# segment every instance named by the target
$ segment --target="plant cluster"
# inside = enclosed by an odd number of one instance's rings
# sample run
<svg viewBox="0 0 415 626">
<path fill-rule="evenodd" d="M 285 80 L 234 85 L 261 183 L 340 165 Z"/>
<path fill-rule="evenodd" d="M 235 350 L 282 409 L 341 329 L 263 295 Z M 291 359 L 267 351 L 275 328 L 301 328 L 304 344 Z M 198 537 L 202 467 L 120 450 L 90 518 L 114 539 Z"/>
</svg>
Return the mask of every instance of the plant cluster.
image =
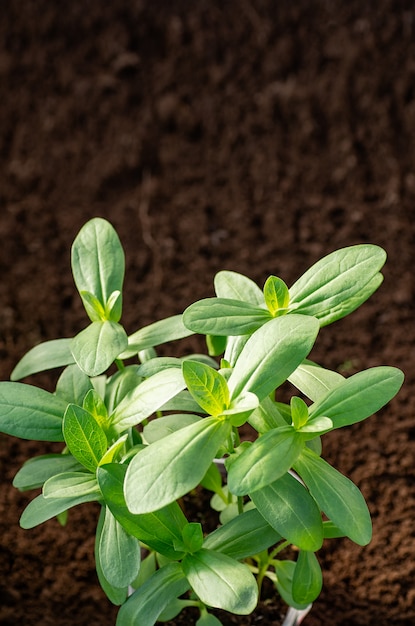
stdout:
<svg viewBox="0 0 415 626">
<path fill-rule="evenodd" d="M 76 337 L 47 341 L 31 349 L 16 366 L 9 381 L 0 382 L 0 432 L 27 439 L 62 443 L 62 453 L 38 456 L 27 461 L 15 476 L 14 486 L 21 490 L 42 489 L 22 513 L 21 527 L 29 529 L 56 516 L 63 525 L 71 507 L 93 500 L 101 504 L 95 543 L 96 570 L 101 586 L 112 603 L 120 606 L 116 626 L 146 626 L 175 617 L 185 606 L 196 606 L 201 611 L 197 626 L 221 624 L 209 610 L 212 606 L 236 614 L 250 614 L 256 607 L 264 577 L 269 577 L 287 605 L 302 609 L 318 598 L 323 582 L 316 553 L 327 538 L 346 537 L 363 546 L 371 540 L 371 518 L 363 496 L 354 484 L 321 457 L 321 435 L 360 421 L 378 411 L 398 392 L 403 380 L 401 371 L 390 366 L 373 367 L 346 378 L 308 359 L 320 328 L 353 312 L 381 285 L 385 252 L 376 245 L 356 245 L 335 251 L 317 262 L 289 288 L 281 279 L 271 275 L 261 290 L 251 279 L 233 271 L 220 271 L 213 280 L 216 296 L 192 303 L 182 314 L 157 321 L 128 336 L 121 322 L 125 260 L 119 237 L 108 221 L 96 217 L 82 228 L 72 246 L 72 274 L 90 322 Z M 180 504 L 182 497 L 200 487 L 212 492 L 211 505 L 219 514 L 218 528 L 207 534 L 200 523 L 187 519 Z M 205 335 L 209 353 L 175 357 L 157 356 L 157 346 L 195 334 Z M 62 367 L 54 393 L 18 381 L 39 371 Z M 279 390 L 289 380 L 292 396 L 289 403 L 283 402 Z M 280 558 L 286 546 L 295 546 L 296 559 Z M 255 436 L 243 441 L 246 423 Z M 218 466 L 224 462 L 225 479 Z"/>
</svg>

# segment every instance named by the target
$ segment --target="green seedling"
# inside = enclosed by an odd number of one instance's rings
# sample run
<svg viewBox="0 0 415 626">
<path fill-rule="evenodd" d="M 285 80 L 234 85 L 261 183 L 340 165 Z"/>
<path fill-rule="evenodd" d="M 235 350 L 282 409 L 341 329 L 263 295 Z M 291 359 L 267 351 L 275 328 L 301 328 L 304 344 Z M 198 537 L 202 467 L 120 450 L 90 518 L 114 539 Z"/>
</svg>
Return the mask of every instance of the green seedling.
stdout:
<svg viewBox="0 0 415 626">
<path fill-rule="evenodd" d="M 392 367 L 374 367 L 346 378 L 315 363 L 309 357 L 320 328 L 354 311 L 380 286 L 386 254 L 375 245 L 358 245 L 334 251 L 310 268 L 289 288 L 279 277 L 269 276 L 261 290 L 251 279 L 235 272 L 221 270 L 214 279 L 216 297 L 193 303 L 181 314 L 160 320 L 129 335 L 122 325 L 124 254 L 117 234 L 108 222 L 97 217 L 83 227 L 72 246 L 72 273 L 89 321 L 74 338 L 62 338 L 36 345 L 18 362 L 9 381 L 0 382 L 0 432 L 25 439 L 62 443 L 62 452 L 33 457 L 18 471 L 13 484 L 22 491 L 41 489 L 23 512 L 20 523 L 27 530 L 56 516 L 63 523 L 72 507 L 95 500 L 100 505 L 95 544 L 96 571 L 103 590 L 111 602 L 120 606 L 116 626 L 147 626 L 173 618 L 189 605 L 199 610 L 198 626 L 220 624 L 212 609 L 221 609 L 240 616 L 251 613 L 259 602 L 263 578 L 268 577 L 286 603 L 301 610 L 316 600 L 322 587 L 322 574 L 316 554 L 325 540 L 344 536 L 364 547 L 371 539 L 371 521 L 367 505 L 358 487 L 323 459 L 321 439 L 327 432 L 362 421 L 386 405 L 404 382 L 401 371 Z M 208 534 L 199 521 L 185 518 L 180 499 L 200 488 L 211 492 L 212 511 L 218 516 L 218 527 Z M 204 334 L 209 354 L 157 357 L 157 347 L 195 333 Z M 62 369 L 54 393 L 18 381 L 36 373 L 58 367 Z M 280 387 L 288 380 L 294 389 L 290 403 L 281 402 Z M 242 437 L 248 424 L 251 438 Z"/>
</svg>

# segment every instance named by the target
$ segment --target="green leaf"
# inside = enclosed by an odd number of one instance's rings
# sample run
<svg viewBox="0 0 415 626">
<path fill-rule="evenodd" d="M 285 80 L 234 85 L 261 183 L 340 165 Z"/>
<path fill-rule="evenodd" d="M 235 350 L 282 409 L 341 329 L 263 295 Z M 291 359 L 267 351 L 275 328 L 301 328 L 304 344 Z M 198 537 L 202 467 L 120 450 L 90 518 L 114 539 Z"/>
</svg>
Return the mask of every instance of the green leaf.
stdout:
<svg viewBox="0 0 415 626">
<path fill-rule="evenodd" d="M 102 457 L 99 463 L 99 465 L 107 464 L 112 463 L 117 456 L 125 453 L 125 445 L 129 437 L 129 433 L 126 433 L 122 436 L 111 445 Z"/>
<path fill-rule="evenodd" d="M 222 626 L 222 623 L 218 618 L 211 614 L 206 612 L 197 620 L 196 625 L 197 626 Z"/>
<path fill-rule="evenodd" d="M 83 408 L 70 404 L 66 411 L 63 422 L 63 430 L 67 446 L 74 457 L 89 470 L 94 473 L 107 449 L 108 445 L 107 439 L 105 433 L 91 414 Z"/>
<path fill-rule="evenodd" d="M 108 413 L 104 402 L 95 389 L 91 389 L 87 394 L 84 399 L 82 406 L 88 413 L 92 415 L 98 424 L 105 430 L 106 427 L 108 427 Z"/>
<path fill-rule="evenodd" d="M 219 447 L 229 436 L 231 429 L 230 424 L 222 420 L 212 417 L 205 418 L 178 431 L 148 446 L 134 457 L 128 466 L 125 484 L 125 495 L 128 508 L 134 513 L 147 513 L 155 510 L 179 498 L 192 489 L 203 479 Z"/>
<path fill-rule="evenodd" d="M 363 496 L 355 484 L 306 447 L 295 463 L 294 467 L 308 488 L 311 494 L 327 517 L 354 542 L 360 545 L 366 545 L 371 541 L 372 529 L 370 514 Z"/>
<path fill-rule="evenodd" d="M 118 522 L 107 507 L 105 507 L 105 515 L 99 545 L 99 557 L 103 575 L 110 585 L 117 588 L 122 588 L 132 583 L 137 576 L 140 568 L 140 546 L 138 540 L 134 537 L 128 534 L 125 530 Z"/>
<path fill-rule="evenodd" d="M 292 584 L 296 563 L 289 560 L 275 560 L 273 563 L 276 574 L 276 587 L 284 602 L 298 610 L 302 610 L 308 606 L 308 604 L 298 604 L 294 599 L 292 593 Z"/>
<path fill-rule="evenodd" d="M 106 506 L 102 506 L 97 527 L 95 539 L 95 550 L 94 550 L 97 575 L 101 586 L 108 598 L 113 604 L 118 606 L 124 603 L 127 598 L 128 592 L 128 585 L 122 588 L 118 588 L 111 585 L 107 580 L 104 575 L 101 564 L 99 547 L 103 528 L 106 510 Z"/>
<path fill-rule="evenodd" d="M 107 319 L 106 314 L 105 307 L 99 300 L 95 295 L 87 291 L 81 291 L 80 293 L 85 309 L 90 320 L 94 322 L 99 321 L 104 321 Z"/>
<path fill-rule="evenodd" d="M 218 372 L 214 369 L 201 363 L 193 361 L 184 361 L 182 365 L 183 376 L 190 393 L 196 401 L 206 413 L 215 416 L 222 414 L 224 410 L 228 408 L 230 400 L 229 392 L 225 378 Z"/>
<path fill-rule="evenodd" d="M 28 459 L 14 477 L 13 486 L 21 491 L 39 488 L 43 486 L 44 482 L 53 476 L 65 472 L 82 470 L 83 468 L 73 456 L 69 454 L 48 454 Z"/>
<path fill-rule="evenodd" d="M 205 549 L 201 549 L 198 553 L 186 555 L 182 562 L 183 571 L 193 590 L 204 604 L 209 606 L 222 609 L 238 615 L 246 615 L 252 612 L 257 605 L 258 597 L 258 589 L 255 579 L 249 570 L 247 566 L 221 553 Z"/>
<path fill-rule="evenodd" d="M 80 504 L 97 500 L 95 493 L 86 493 L 88 494 L 65 498 L 46 498 L 41 494 L 32 500 L 23 512 L 20 521 L 20 526 L 25 529 L 29 529 L 41 524 L 71 508 Z"/>
<path fill-rule="evenodd" d="M 222 478 L 221 473 L 217 466 L 217 465 L 214 461 L 209 467 L 205 475 L 201 481 L 201 485 L 206 489 L 215 493 L 222 494 Z"/>
<path fill-rule="evenodd" d="M 75 360 L 79 367 L 89 376 L 93 377 L 105 372 L 114 361 L 127 346 L 127 336 L 122 326 L 114 321 L 94 321 L 87 327 L 72 339 L 71 346 L 72 353 Z"/>
<path fill-rule="evenodd" d="M 292 467 L 304 447 L 304 441 L 301 435 L 297 433 L 290 427 L 285 426 L 269 431 L 256 440 L 253 444 L 243 451 L 229 466 L 228 485 L 231 492 L 236 495 L 250 494 L 269 485 L 282 476 Z"/>
<path fill-rule="evenodd" d="M 86 395 L 93 387 L 89 376 L 84 372 L 75 364 L 66 367 L 57 381 L 56 390 L 56 394 L 65 400 L 69 403 L 77 404 L 81 406 Z"/>
<path fill-rule="evenodd" d="M 293 315 L 274 318 L 254 333 L 245 344 L 228 381 L 228 385 L 233 399 L 246 390 L 256 394 L 261 401 L 275 389 L 282 384 L 310 352 L 316 338 L 319 327 L 318 322 L 315 318 L 291 314 Z"/>
<path fill-rule="evenodd" d="M 287 379 L 300 391 L 314 402 L 325 396 L 331 390 L 340 384 L 345 380 L 343 376 L 337 372 L 326 369 L 311 361 L 305 359 Z"/>
<path fill-rule="evenodd" d="M 142 377 L 138 372 L 138 365 L 130 365 L 117 372 L 108 379 L 105 390 L 105 402 L 108 409 L 108 413 L 111 414 L 128 393 L 135 389 L 142 381 Z"/>
<path fill-rule="evenodd" d="M 301 549 L 315 551 L 321 548 L 323 540 L 323 525 L 320 511 L 315 501 L 301 483 L 290 474 L 286 474 L 271 484 L 250 494 L 251 498 L 259 512 L 280 535 Z"/>
<path fill-rule="evenodd" d="M 15 381 L 40 372 L 58 367 L 66 366 L 75 362 L 70 349 L 71 338 L 61 338 L 63 339 L 50 340 L 37 345 L 27 352 L 18 363 L 13 370 L 11 376 L 11 380 Z"/>
<path fill-rule="evenodd" d="M 361 305 L 379 287 L 384 277 L 378 273 L 386 259 L 386 252 L 381 248 L 371 244 L 360 244 L 338 250 L 322 258 L 304 273 L 294 284 L 290 290 L 290 307 L 298 313 L 314 316 L 319 319 L 321 327 L 331 323 L 349 314 Z"/>
<path fill-rule="evenodd" d="M 185 386 L 185 382 L 181 371 L 175 368 L 171 368 L 160 372 L 145 380 L 129 392 L 116 407 L 110 418 L 112 425 L 121 431 L 138 424 L 149 417 L 163 406 L 167 402 L 179 393 Z"/>
<path fill-rule="evenodd" d="M 254 394 L 250 392 L 244 392 L 231 402 L 229 406 L 222 414 L 230 419 L 230 423 L 234 426 L 239 427 L 243 425 L 247 420 L 255 409 L 258 407 L 259 403 L 258 397 Z"/>
<path fill-rule="evenodd" d="M 296 396 L 292 396 L 290 402 L 292 421 L 293 425 L 296 430 L 300 430 L 307 423 L 308 419 L 308 408 L 305 402 L 300 398 Z"/>
<path fill-rule="evenodd" d="M 186 579 L 179 563 L 169 563 L 155 572 L 121 607 L 117 617 L 116 626 L 137 626 L 140 624 L 147 626 L 153 626 L 159 616 L 171 601 L 185 593 L 189 588 L 189 584 Z"/>
<path fill-rule="evenodd" d="M 193 335 L 194 333 L 185 326 L 182 319 L 182 314 L 164 318 L 140 329 L 128 337 L 128 347 L 124 353 L 120 355 L 121 360 L 133 357 L 140 351 L 166 343 Z"/>
<path fill-rule="evenodd" d="M 238 300 L 223 298 L 208 298 L 199 301 L 189 306 L 185 311 L 183 315 L 184 324 L 190 329 L 198 333 L 208 335 L 219 335 L 223 336 L 251 334 L 272 318 L 268 310 L 252 304 Z"/>
<path fill-rule="evenodd" d="M 266 396 L 261 402 L 261 403 L 249 417 L 249 423 L 258 433 L 262 434 L 272 429 L 287 425 L 288 423 L 278 408 L 275 402 L 272 401 L 270 397 Z"/>
<path fill-rule="evenodd" d="M 334 428 L 338 428 L 356 423 L 365 419 L 376 412 L 394 397 L 403 383 L 404 375 L 399 369 L 393 367 L 379 366 L 358 373 L 347 379 L 310 407 L 310 417 L 326 416 L 332 420 Z"/>
<path fill-rule="evenodd" d="M 187 523 L 182 530 L 183 543 L 186 551 L 192 553 L 196 552 L 202 548 L 203 542 L 203 532 L 202 527 L 200 523 Z"/>
<path fill-rule="evenodd" d="M 208 350 L 208 354 L 211 356 L 218 356 L 224 353 L 227 343 L 227 336 L 211 335 L 206 335 L 206 343 Z"/>
<path fill-rule="evenodd" d="M 88 292 L 94 296 L 105 310 L 112 294 L 117 291 L 121 292 L 123 284 L 125 267 L 124 253 L 118 236 L 115 230 L 109 222 L 101 218 L 94 218 L 86 223 L 80 231 L 72 245 L 71 258 L 72 270 L 76 286 L 79 292 Z M 111 312 L 111 318 L 112 322 L 118 322 L 121 316 L 122 303 L 120 297 L 116 305 Z M 91 313 L 88 305 L 87 314 Z"/>
<path fill-rule="evenodd" d="M 226 524 L 218 528 L 207 536 L 204 543 L 204 547 L 227 555 L 238 561 L 255 554 L 259 553 L 280 541 L 282 537 L 264 518 L 257 509 L 251 509 L 239 515 Z"/>
<path fill-rule="evenodd" d="M 264 294 L 265 302 L 270 312 L 273 316 L 279 315 L 286 312 L 289 302 L 289 292 L 287 286 L 282 279 L 271 275 L 266 281 L 264 287 Z"/>
<path fill-rule="evenodd" d="M 309 604 L 315 601 L 319 595 L 321 591 L 323 583 L 321 568 L 314 552 L 300 550 L 294 571 L 292 583 L 292 594 L 295 601 L 300 604 Z"/>
<path fill-rule="evenodd" d="M 62 421 L 67 405 L 66 401 L 40 388 L 22 383 L 5 381 L 0 383 L 0 432 L 24 439 L 43 441 L 52 441 L 59 442 L 63 441 Z"/>
<path fill-rule="evenodd" d="M 152 443 L 161 439 L 189 425 L 199 421 L 203 418 L 199 416 L 185 413 L 183 414 L 178 414 L 168 415 L 151 420 L 144 428 L 143 433 L 146 443 Z"/>
<path fill-rule="evenodd" d="M 101 495 L 95 476 L 89 473 L 82 471 L 69 471 L 50 477 L 45 483 L 43 489 L 43 495 L 45 499 L 56 498 L 64 498 L 64 499 L 90 496 L 91 500 L 99 500 Z"/>
<path fill-rule="evenodd" d="M 260 288 L 249 278 L 237 272 L 226 270 L 224 270 L 217 273 L 214 279 L 214 284 L 216 295 L 220 298 L 224 298 L 238 300 L 256 305 L 264 305 L 264 296 Z"/>
<path fill-rule="evenodd" d="M 130 512 L 126 505 L 124 495 L 124 483 L 127 466 L 118 464 L 109 464 L 98 468 L 97 477 L 101 492 L 107 505 L 115 517 L 129 534 L 139 539 L 152 549 L 170 559 L 177 559 L 183 557 L 183 552 L 177 552 L 174 548 L 174 544 L 182 539 L 182 529 L 187 521 L 179 505 L 175 502 L 152 513 L 141 515 L 136 515 Z"/>
</svg>

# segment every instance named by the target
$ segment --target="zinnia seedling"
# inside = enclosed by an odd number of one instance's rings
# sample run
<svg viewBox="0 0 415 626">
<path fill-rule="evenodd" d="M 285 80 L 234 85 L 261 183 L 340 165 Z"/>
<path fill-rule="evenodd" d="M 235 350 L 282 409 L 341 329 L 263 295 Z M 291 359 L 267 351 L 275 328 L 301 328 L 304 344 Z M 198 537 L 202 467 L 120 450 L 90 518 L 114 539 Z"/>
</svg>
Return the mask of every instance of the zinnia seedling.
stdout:
<svg viewBox="0 0 415 626">
<path fill-rule="evenodd" d="M 257 606 L 263 578 L 269 577 L 287 605 L 303 609 L 319 596 L 323 580 L 316 554 L 325 539 L 345 536 L 362 546 L 371 540 L 371 519 L 360 489 L 321 457 L 321 438 L 326 432 L 364 420 L 387 404 L 403 383 L 402 371 L 386 366 L 370 368 L 346 379 L 308 359 L 320 328 L 350 314 L 381 285 L 385 252 L 375 245 L 356 245 L 333 252 L 314 265 L 289 288 L 279 277 L 269 276 L 261 290 L 252 280 L 236 272 L 220 271 L 214 279 L 216 297 L 194 302 L 183 314 L 160 320 L 129 335 L 121 324 L 124 254 L 118 236 L 109 222 L 98 218 L 86 223 L 75 240 L 72 249 L 72 273 L 90 323 L 73 338 L 58 339 L 35 346 L 19 361 L 9 382 L 0 382 L 0 431 L 20 438 L 62 443 L 62 453 L 39 456 L 27 461 L 13 481 L 18 490 L 42 489 L 22 513 L 21 526 L 29 529 L 56 516 L 62 521 L 73 506 L 95 500 L 101 505 L 95 544 L 96 570 L 103 589 L 111 602 L 121 606 L 116 626 L 150 626 L 158 620 L 172 619 L 186 606 L 200 608 L 199 626 L 221 623 L 209 610 L 216 607 L 238 615 L 250 614 Z M 182 497 L 200 487 L 212 492 L 211 505 L 219 515 L 218 528 L 207 534 L 198 521 L 187 519 L 179 503 Z M 195 333 L 205 335 L 209 354 L 158 358 L 155 348 Z M 54 393 L 16 381 L 57 366 L 62 368 Z M 288 379 L 296 390 L 288 404 L 280 400 L 279 389 Z M 297 559 L 279 558 L 283 549 L 295 545 Z M 244 424 L 249 424 L 256 437 L 242 442 Z M 217 467 L 224 462 L 226 479 Z"/>
</svg>

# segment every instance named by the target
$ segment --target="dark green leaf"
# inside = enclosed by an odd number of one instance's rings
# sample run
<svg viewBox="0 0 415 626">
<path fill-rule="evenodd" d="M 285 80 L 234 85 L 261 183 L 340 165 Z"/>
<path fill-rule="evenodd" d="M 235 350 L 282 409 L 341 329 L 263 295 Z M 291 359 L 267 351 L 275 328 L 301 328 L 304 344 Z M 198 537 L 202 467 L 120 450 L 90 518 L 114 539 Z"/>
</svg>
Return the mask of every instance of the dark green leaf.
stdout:
<svg viewBox="0 0 415 626">
<path fill-rule="evenodd" d="M 315 501 L 304 487 L 291 474 L 286 474 L 273 483 L 249 495 L 260 513 L 274 529 L 286 539 L 301 549 L 315 551 L 321 547 L 323 540 L 323 527 L 321 513 Z"/>
<path fill-rule="evenodd" d="M 179 505 L 175 502 L 153 513 L 142 515 L 136 515 L 130 512 L 126 505 L 124 495 L 124 482 L 127 466 L 118 464 L 110 464 L 99 467 L 97 477 L 101 491 L 107 505 L 115 517 L 129 534 L 137 538 L 154 550 L 170 559 L 175 559 L 183 557 L 183 552 L 179 553 L 174 549 L 174 544 L 182 539 L 182 529 L 187 521 Z"/>
<path fill-rule="evenodd" d="M 293 599 L 299 604 L 309 604 L 315 601 L 321 591 L 323 582 L 321 569 L 318 561 L 314 553 L 308 551 L 300 550 L 294 571 L 292 583 L 292 591 Z"/>
<path fill-rule="evenodd" d="M 370 514 L 363 496 L 357 487 L 347 478 L 306 447 L 301 455 L 296 461 L 294 467 L 309 489 L 311 494 L 327 517 L 354 542 L 360 545 L 365 545 L 370 542 L 372 533 Z"/>
<path fill-rule="evenodd" d="M 158 617 L 171 601 L 180 596 L 188 590 L 189 584 L 185 577 L 181 567 L 179 563 L 169 563 L 155 572 L 121 607 L 117 617 L 116 626 L 137 626 L 141 624 L 147 626 L 153 626 Z"/>
</svg>

